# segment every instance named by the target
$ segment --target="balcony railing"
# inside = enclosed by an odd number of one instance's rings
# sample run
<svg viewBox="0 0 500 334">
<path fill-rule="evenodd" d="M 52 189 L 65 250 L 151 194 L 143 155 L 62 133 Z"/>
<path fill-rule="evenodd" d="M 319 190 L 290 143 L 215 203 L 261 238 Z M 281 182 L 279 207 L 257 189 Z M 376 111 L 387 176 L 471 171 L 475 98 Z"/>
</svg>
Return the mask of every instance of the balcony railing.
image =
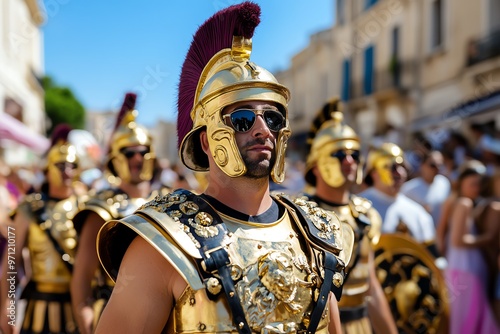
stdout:
<svg viewBox="0 0 500 334">
<path fill-rule="evenodd" d="M 373 74 L 373 82 L 371 91 L 367 91 L 365 82 L 365 78 L 356 80 L 350 83 L 350 99 L 354 99 L 380 92 L 395 90 L 402 92 L 409 88 L 412 83 L 414 76 L 415 62 L 410 60 L 406 61 L 391 61 L 388 65 L 386 69 L 378 69 Z"/>
<path fill-rule="evenodd" d="M 471 66 L 478 63 L 495 57 L 500 56 L 500 29 L 492 32 L 487 36 L 483 38 L 472 40 L 467 46 L 467 65 Z"/>
</svg>

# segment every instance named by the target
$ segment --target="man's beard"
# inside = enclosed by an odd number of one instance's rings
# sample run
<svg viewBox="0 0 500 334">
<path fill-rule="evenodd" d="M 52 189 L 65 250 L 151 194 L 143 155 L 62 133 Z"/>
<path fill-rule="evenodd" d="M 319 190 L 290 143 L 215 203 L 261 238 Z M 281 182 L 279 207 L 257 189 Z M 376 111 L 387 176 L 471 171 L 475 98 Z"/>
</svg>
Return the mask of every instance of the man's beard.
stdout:
<svg viewBox="0 0 500 334">
<path fill-rule="evenodd" d="M 242 153 L 242 158 L 245 165 L 247 169 L 245 176 L 252 179 L 257 179 L 268 178 L 275 163 L 276 159 L 276 153 L 273 148 L 270 159 L 266 158 L 260 158 L 251 159 L 246 152 Z M 265 140 L 260 140 L 258 139 L 246 145 L 247 146 L 251 146 L 257 144 L 265 144 Z"/>
</svg>

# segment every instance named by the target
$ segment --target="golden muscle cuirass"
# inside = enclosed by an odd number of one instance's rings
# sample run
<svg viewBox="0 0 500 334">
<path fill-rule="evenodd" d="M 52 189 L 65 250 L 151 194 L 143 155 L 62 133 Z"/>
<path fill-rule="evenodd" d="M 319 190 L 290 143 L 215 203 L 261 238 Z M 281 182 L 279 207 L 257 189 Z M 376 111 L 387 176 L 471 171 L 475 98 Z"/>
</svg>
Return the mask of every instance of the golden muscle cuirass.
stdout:
<svg viewBox="0 0 500 334">
<path fill-rule="evenodd" d="M 371 207 L 371 203 L 367 200 L 356 196 L 351 196 L 349 204 L 336 206 L 330 205 L 320 201 L 320 206 L 324 209 L 332 211 L 336 213 L 339 219 L 349 224 L 355 232 L 355 238 L 352 259 L 347 267 L 348 278 L 344 283 L 342 297 L 338 304 L 340 309 L 361 306 L 366 304 L 366 300 L 369 290 L 369 255 L 372 250 L 373 245 L 377 244 L 380 237 L 381 225 L 380 215 Z M 367 226 L 359 226 L 354 217 L 360 214 L 365 214 L 371 224 Z M 360 242 L 361 233 L 365 234 Z M 355 260 L 358 255 L 357 263 Z"/>
<path fill-rule="evenodd" d="M 307 327 L 303 322 L 305 314 L 312 311 L 312 297 L 313 285 L 310 281 L 311 268 L 304 252 L 301 248 L 301 242 L 291 225 L 290 216 L 286 212 L 279 221 L 265 226 L 236 221 L 229 217 L 221 215 L 229 231 L 233 232 L 228 250 L 230 258 L 236 270 L 235 275 L 243 278 L 235 286 L 238 292 L 251 329 L 257 333 L 296 333 L 296 331 Z M 230 312 L 224 294 L 219 294 L 215 300 L 210 300 L 205 289 L 195 291 L 188 287 L 182 295 L 171 315 L 171 333 L 237 333 L 232 323 Z M 327 333 L 328 315 L 318 325 L 317 333 Z"/>
<path fill-rule="evenodd" d="M 47 293 L 64 293 L 69 292 L 69 285 L 71 278 L 71 273 L 64 261 L 72 264 L 74 260 L 75 250 L 77 243 L 77 233 L 73 226 L 72 218 L 78 210 L 78 204 L 77 199 L 74 195 L 62 201 L 46 200 L 42 199 L 42 194 L 30 194 L 19 208 L 32 219 L 29 226 L 26 246 L 29 248 L 32 271 L 32 280 L 36 285 L 36 290 Z M 56 242 L 61 251 L 57 251 L 55 244 Z"/>
<path fill-rule="evenodd" d="M 101 228 L 98 238 L 98 252 L 100 260 L 108 274 L 115 279 L 127 245 L 138 235 L 154 246 L 171 264 L 188 284 L 169 316 L 166 333 L 237 333 L 221 282 L 203 270 L 202 257 L 200 253 L 202 246 L 193 234 L 201 239 L 222 238 L 215 248 L 225 248 L 230 259 L 231 276 L 249 326 L 253 333 L 305 333 L 323 275 L 316 263 L 324 249 L 318 247 L 314 240 L 305 238 L 298 212 L 283 201 L 283 198 L 276 198 L 281 213 L 278 221 L 265 224 L 238 220 L 218 211 L 200 197 L 180 190 L 147 203 L 134 214 L 120 220 L 110 221 Z M 343 254 L 352 254 L 353 232 L 347 224 L 341 224 L 337 217 L 317 207 L 315 203 L 303 200 L 296 203 L 314 225 L 320 238 L 330 245 L 329 251 L 333 251 L 338 261 L 337 271 L 342 271 L 348 260 Z M 329 314 L 327 306 L 315 333 L 328 333 Z M 217 215 L 221 217 L 227 232 L 221 232 L 221 225 L 216 220 Z M 334 276 L 333 283 L 339 288 L 338 276 L 344 277 L 338 272 Z"/>
</svg>

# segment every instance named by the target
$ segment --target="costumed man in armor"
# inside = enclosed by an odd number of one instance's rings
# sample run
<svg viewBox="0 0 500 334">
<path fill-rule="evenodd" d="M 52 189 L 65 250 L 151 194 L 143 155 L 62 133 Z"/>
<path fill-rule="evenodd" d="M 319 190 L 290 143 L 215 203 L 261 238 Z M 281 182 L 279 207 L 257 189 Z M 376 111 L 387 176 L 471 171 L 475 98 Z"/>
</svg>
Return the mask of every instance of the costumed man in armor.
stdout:
<svg viewBox="0 0 500 334">
<path fill-rule="evenodd" d="M 335 212 L 340 219 L 348 223 L 355 232 L 354 252 L 348 267 L 346 268 L 347 276 L 344 284 L 342 297 L 339 304 L 343 333 L 353 334 L 372 333 L 372 328 L 378 333 L 397 333 L 397 329 L 391 314 L 390 309 L 375 272 L 373 245 L 377 244 L 380 236 L 381 222 L 380 216 L 368 200 L 351 194 L 351 188 L 354 184 L 362 182 L 362 166 L 360 160 L 360 142 L 359 138 L 353 129 L 343 123 L 343 114 L 339 110 L 339 99 L 334 99 L 324 105 L 314 120 L 308 138 L 308 156 L 306 162 L 306 170 L 305 179 L 314 192 L 305 196 L 317 202 L 324 209 Z"/>
<path fill-rule="evenodd" d="M 89 198 L 84 208 L 75 215 L 74 224 L 80 236 L 80 242 L 76 255 L 76 263 L 71 288 L 73 307 L 81 333 L 92 333 L 96 323 L 110 295 L 114 284 L 103 271 L 98 259 L 95 245 L 98 231 L 105 222 L 112 219 L 119 219 L 131 214 L 140 206 L 157 195 L 152 195 L 151 184 L 153 178 L 155 162 L 155 155 L 152 145 L 152 138 L 147 129 L 136 123 L 137 112 L 134 108 L 136 101 L 136 94 L 128 93 L 118 114 L 115 127 L 110 138 L 109 150 L 107 156 L 106 171 L 111 187 L 101 190 Z"/>
<path fill-rule="evenodd" d="M 407 168 L 403 152 L 400 147 L 392 143 L 384 143 L 377 147 L 372 147 L 368 153 L 365 169 L 365 183 L 372 186 L 358 195 L 371 201 L 374 208 L 379 212 L 382 219 L 382 235 L 375 249 L 375 262 L 377 277 L 380 281 L 400 333 L 444 333 L 447 325 L 448 309 L 446 284 L 441 270 L 446 266 L 446 260 L 438 255 L 435 240 L 435 230 L 432 217 L 421 205 L 399 192 L 407 177 Z"/>
<path fill-rule="evenodd" d="M 373 255 L 373 247 L 379 240 L 382 221 L 379 214 L 366 199 L 353 195 L 350 190 L 353 185 L 362 181 L 362 165 L 360 159 L 360 142 L 359 138 L 352 128 L 343 123 L 343 115 L 339 108 L 339 99 L 334 99 L 324 105 L 314 120 L 308 138 L 308 144 L 309 152 L 306 163 L 305 181 L 314 189 L 314 194 L 305 195 L 319 204 L 321 208 L 335 212 L 339 218 L 349 224 L 355 232 L 355 239 L 352 258 L 346 270 L 347 274 L 343 290 L 342 298 L 339 303 L 340 317 L 343 333 L 372 333 L 372 327 L 379 333 L 398 333 L 382 289 L 376 277 Z"/>
<path fill-rule="evenodd" d="M 71 309 L 70 284 L 74 262 L 74 255 L 77 244 L 77 233 L 73 226 L 72 219 L 82 204 L 80 199 L 75 195 L 73 182 L 78 178 L 79 158 L 76 153 L 76 147 L 68 143 L 68 135 L 72 128 L 62 123 L 54 129 L 50 148 L 46 155 L 45 175 L 46 179 L 39 192 L 33 192 L 26 196 L 12 215 L 12 224 L 8 230 L 14 237 L 14 243 L 9 243 L 4 256 L 4 264 L 1 290 L 2 300 L 1 328 L 3 333 L 17 333 L 15 326 L 17 316 L 22 314 L 16 299 L 19 295 L 15 286 L 19 281 L 19 275 L 24 271 L 29 279 L 20 296 L 27 301 L 24 316 L 20 324 L 20 333 L 78 333 L 77 325 Z M 26 247 L 29 251 L 29 268 L 22 269 L 22 251 Z"/>
<path fill-rule="evenodd" d="M 290 131 L 287 108 L 290 91 L 278 82 L 270 72 L 250 61 L 252 34 L 260 19 L 260 7 L 249 1 L 225 9 L 215 14 L 198 29 L 184 63 L 180 79 L 178 102 L 178 131 L 181 159 L 185 166 L 196 171 L 208 171 L 206 191 L 199 195 L 180 189 L 147 203 L 132 216 L 106 223 L 100 231 L 98 238 L 98 253 L 103 266 L 116 282 L 115 289 L 97 327 L 97 333 L 143 332 L 148 333 L 270 333 L 340 333 L 337 300 L 341 294 L 346 255 L 350 255 L 354 235 L 349 225 L 341 223 L 335 215 L 319 208 L 316 203 L 305 200 L 293 201 L 283 196 L 271 196 L 269 190 L 270 177 L 277 183 L 283 182 L 285 150 Z"/>
</svg>

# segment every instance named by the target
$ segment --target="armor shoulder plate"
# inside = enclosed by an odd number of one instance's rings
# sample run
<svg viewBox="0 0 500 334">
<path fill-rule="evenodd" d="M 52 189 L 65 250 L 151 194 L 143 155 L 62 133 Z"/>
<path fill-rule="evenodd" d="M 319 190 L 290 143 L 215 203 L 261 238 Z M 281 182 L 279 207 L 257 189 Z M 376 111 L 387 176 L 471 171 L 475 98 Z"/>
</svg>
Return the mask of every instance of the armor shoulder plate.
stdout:
<svg viewBox="0 0 500 334">
<path fill-rule="evenodd" d="M 105 221 L 108 221 L 120 217 L 115 203 L 126 200 L 127 196 L 126 194 L 120 193 L 114 189 L 105 189 L 96 193 L 86 201 L 79 212 L 75 216 L 73 220 L 75 228 L 80 232 L 87 216 L 91 212 L 95 213 Z"/>
<path fill-rule="evenodd" d="M 367 229 L 367 235 L 370 240 L 372 245 L 377 245 L 381 235 L 382 220 L 380 215 L 372 205 L 371 201 L 365 198 L 353 195 L 352 194 L 350 204 L 353 215 L 362 215 L 366 217 L 369 222 L 369 225 Z"/>
<path fill-rule="evenodd" d="M 184 225 L 179 222 L 178 217 L 182 213 L 173 208 L 174 204 L 187 203 L 182 206 L 187 211 L 189 204 L 184 197 L 172 193 L 165 196 L 158 196 L 138 209 L 134 214 L 119 220 L 111 220 L 104 224 L 99 233 L 97 244 L 99 258 L 108 275 L 115 281 L 121 261 L 128 247 L 134 238 L 138 235 L 143 238 L 157 250 L 177 271 L 194 290 L 204 289 L 204 285 L 200 277 L 195 261 L 202 257 L 195 243 L 184 230 Z"/>
<path fill-rule="evenodd" d="M 334 254 L 341 261 L 341 265 L 345 268 L 348 264 L 352 255 L 352 251 L 354 242 L 354 232 L 349 224 L 341 221 L 333 212 L 325 210 L 319 207 L 317 203 L 310 200 L 305 196 L 292 199 L 287 198 L 285 195 L 277 195 L 275 198 L 288 208 L 293 216 L 297 214 L 296 210 L 289 205 L 292 203 L 301 210 L 303 216 L 307 222 L 306 226 L 301 226 L 300 230 L 309 244 L 314 248 L 327 251 Z"/>
<path fill-rule="evenodd" d="M 25 216 L 30 217 L 36 220 L 38 216 L 42 213 L 45 208 L 47 196 L 42 193 L 32 193 L 25 196 L 24 200 L 17 207 L 9 216 L 13 219 L 17 212 L 22 212 Z"/>
</svg>

